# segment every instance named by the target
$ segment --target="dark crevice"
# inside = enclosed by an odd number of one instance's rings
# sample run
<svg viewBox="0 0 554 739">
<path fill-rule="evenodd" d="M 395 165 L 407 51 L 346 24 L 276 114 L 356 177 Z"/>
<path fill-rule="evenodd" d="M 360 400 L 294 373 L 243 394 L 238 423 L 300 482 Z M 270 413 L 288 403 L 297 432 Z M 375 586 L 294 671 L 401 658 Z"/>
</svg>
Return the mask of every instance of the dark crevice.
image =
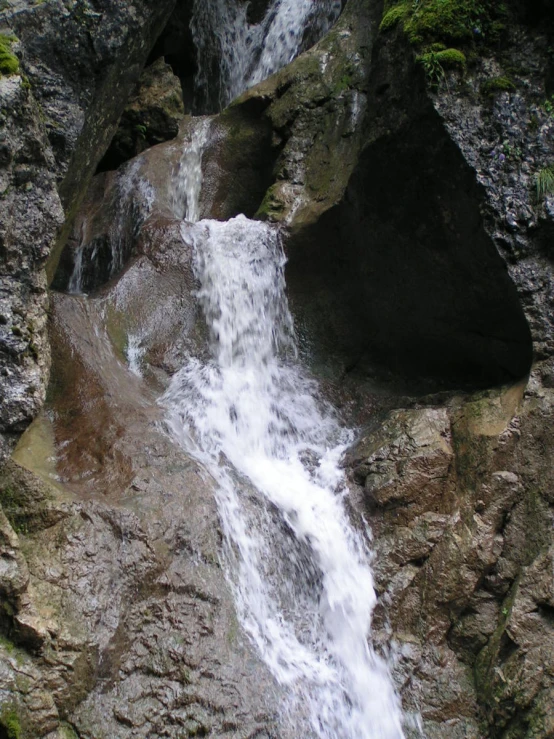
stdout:
<svg viewBox="0 0 554 739">
<path fill-rule="evenodd" d="M 535 610 L 543 620 L 547 622 L 550 626 L 554 627 L 554 607 L 546 602 L 542 602 L 537 604 L 537 608 Z"/>
<path fill-rule="evenodd" d="M 517 652 L 519 648 L 517 644 L 510 638 L 508 634 L 504 631 L 501 638 L 498 653 L 498 663 L 501 664 L 507 662 L 510 657 Z"/>
<path fill-rule="evenodd" d="M 170 65 L 174 73 L 180 79 L 186 113 L 192 112 L 194 92 L 194 79 L 197 67 L 196 52 L 190 26 L 192 15 L 192 3 L 186 2 L 179 2 L 153 49 L 148 60 L 148 66 L 161 57 Z"/>
<path fill-rule="evenodd" d="M 364 377 L 402 377 L 414 383 L 427 383 L 430 390 L 490 387 L 524 377 L 530 369 L 532 356 L 531 335 L 514 285 L 483 223 L 479 206 L 484 197 L 472 171 L 449 136 L 432 107 L 393 135 L 381 137 L 362 154 L 342 203 L 322 217 L 318 224 L 297 237 L 289 250 L 288 281 L 301 323 L 316 337 L 315 353 L 342 352 L 345 364 Z"/>
</svg>

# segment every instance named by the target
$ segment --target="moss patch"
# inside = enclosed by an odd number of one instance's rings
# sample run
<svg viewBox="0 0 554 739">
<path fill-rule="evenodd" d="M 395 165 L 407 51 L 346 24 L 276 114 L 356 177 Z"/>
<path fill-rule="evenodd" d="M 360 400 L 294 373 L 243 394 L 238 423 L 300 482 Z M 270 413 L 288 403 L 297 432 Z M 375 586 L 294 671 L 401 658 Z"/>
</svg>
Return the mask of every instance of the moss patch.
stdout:
<svg viewBox="0 0 554 739">
<path fill-rule="evenodd" d="M 385 31 L 401 22 L 410 42 L 416 44 L 428 44 L 439 41 L 449 44 L 467 43 L 474 40 L 497 41 L 505 27 L 504 22 L 507 16 L 507 7 L 502 3 L 485 3 L 480 0 L 420 0 L 416 4 L 410 0 L 403 0 L 390 3 L 381 23 L 381 30 Z"/>
<path fill-rule="evenodd" d="M 511 92 L 516 90 L 516 86 L 508 77 L 497 77 L 486 81 L 481 87 L 481 93 L 486 96 L 493 96 L 498 93 L 506 91 Z"/>
<path fill-rule="evenodd" d="M 5 730 L 8 739 L 20 739 L 22 735 L 21 724 L 20 720 L 16 711 L 13 707 L 4 707 L 0 714 L 0 724 Z"/>
<path fill-rule="evenodd" d="M 0 34 L 0 76 L 5 76 L 14 75 L 19 73 L 19 61 L 11 49 L 12 45 L 16 40 L 14 36 L 4 34 Z"/>
<path fill-rule="evenodd" d="M 262 220 L 278 221 L 282 215 L 284 210 L 284 204 L 275 191 L 278 189 L 277 185 L 273 185 L 268 189 L 262 202 L 255 216 L 255 218 Z"/>
<path fill-rule="evenodd" d="M 470 50 L 473 55 L 481 53 L 487 46 L 495 45 L 500 41 L 505 30 L 508 17 L 508 8 L 502 3 L 486 3 L 481 0 L 407 0 L 388 0 L 380 27 L 381 32 L 386 32 L 397 26 L 401 26 L 409 41 L 413 45 L 421 52 L 420 61 L 424 60 L 424 65 L 429 78 L 435 82 L 442 76 L 442 71 L 447 68 L 463 69 L 465 65 L 465 56 L 460 49 Z M 444 54 L 441 60 L 428 54 Z"/>
</svg>

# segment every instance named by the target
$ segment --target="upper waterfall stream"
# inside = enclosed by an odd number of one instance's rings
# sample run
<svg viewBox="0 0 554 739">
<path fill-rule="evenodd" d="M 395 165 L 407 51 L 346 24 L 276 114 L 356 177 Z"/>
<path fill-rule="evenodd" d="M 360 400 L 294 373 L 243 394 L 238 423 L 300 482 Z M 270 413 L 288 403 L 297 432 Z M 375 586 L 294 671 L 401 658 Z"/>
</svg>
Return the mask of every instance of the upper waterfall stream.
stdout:
<svg viewBox="0 0 554 739">
<path fill-rule="evenodd" d="M 217 96 L 217 107 L 223 108 L 245 90 L 262 81 L 292 61 L 301 51 L 321 38 L 338 18 L 342 8 L 341 0 L 270 0 L 263 16 L 258 22 L 249 22 L 249 3 L 242 3 L 235 0 L 195 0 L 191 27 L 197 52 L 197 69 L 195 87 L 214 103 Z M 218 87 L 215 95 L 211 88 L 216 78 Z M 214 66 L 218 67 L 214 76 Z"/>
</svg>

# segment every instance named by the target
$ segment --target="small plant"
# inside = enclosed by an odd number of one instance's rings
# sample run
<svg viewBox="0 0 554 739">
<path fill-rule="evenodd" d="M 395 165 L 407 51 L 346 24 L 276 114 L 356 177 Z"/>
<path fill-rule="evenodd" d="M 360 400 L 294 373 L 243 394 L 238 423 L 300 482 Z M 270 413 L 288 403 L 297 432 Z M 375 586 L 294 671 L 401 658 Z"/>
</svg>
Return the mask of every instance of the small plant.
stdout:
<svg viewBox="0 0 554 739">
<path fill-rule="evenodd" d="M 418 57 L 418 60 L 421 64 L 424 70 L 428 80 L 431 85 L 437 87 L 445 75 L 444 69 L 439 61 L 437 52 L 429 52 Z"/>
<path fill-rule="evenodd" d="M 553 94 L 550 98 L 545 100 L 542 107 L 549 116 L 552 116 L 554 113 L 554 96 Z"/>
<path fill-rule="evenodd" d="M 445 69 L 450 68 L 457 68 L 461 69 L 465 68 L 466 60 L 465 55 L 461 52 L 455 49 L 444 49 L 440 50 L 432 50 L 419 56 L 418 60 L 424 68 L 426 75 L 431 86 L 437 87 L 445 76 Z M 434 48 L 440 48 L 440 45 L 435 44 Z"/>
<path fill-rule="evenodd" d="M 523 154 L 521 149 L 519 146 L 512 144 L 507 140 L 505 140 L 502 145 L 502 152 L 507 158 L 514 159 L 522 159 Z"/>
<path fill-rule="evenodd" d="M 534 133 L 538 131 L 539 127 L 539 120 L 536 114 L 537 113 L 531 113 L 530 118 L 529 116 L 528 127 L 530 132 Z"/>
<path fill-rule="evenodd" d="M 539 170 L 535 175 L 536 194 L 539 201 L 550 195 L 554 195 L 554 165 L 550 165 Z"/>
<path fill-rule="evenodd" d="M 135 130 L 140 136 L 145 137 L 147 132 L 147 127 L 141 124 L 137 124 L 136 126 L 135 124 Z"/>
</svg>

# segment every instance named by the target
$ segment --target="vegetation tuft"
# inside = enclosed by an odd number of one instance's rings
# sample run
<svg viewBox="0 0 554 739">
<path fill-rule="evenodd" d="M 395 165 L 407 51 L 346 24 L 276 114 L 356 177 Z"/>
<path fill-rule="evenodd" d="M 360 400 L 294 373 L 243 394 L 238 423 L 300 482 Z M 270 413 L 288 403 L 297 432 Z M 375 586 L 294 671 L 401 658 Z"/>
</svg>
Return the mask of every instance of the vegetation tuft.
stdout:
<svg viewBox="0 0 554 739">
<path fill-rule="evenodd" d="M 0 726 L 2 726 L 8 739 L 21 739 L 21 724 L 16 711 L 12 708 L 5 708 L 0 715 Z"/>
<path fill-rule="evenodd" d="M 437 42 L 453 45 L 467 44 L 479 40 L 485 40 L 490 43 L 496 43 L 504 31 L 508 12 L 505 3 L 489 2 L 482 0 L 389 0 L 380 28 L 385 31 L 400 23 L 412 44 L 420 46 Z"/>
<path fill-rule="evenodd" d="M 550 165 L 539 170 L 535 175 L 536 194 L 539 201 L 550 195 L 554 195 L 554 165 Z"/>
<path fill-rule="evenodd" d="M 386 11 L 381 22 L 380 29 L 384 33 L 396 26 L 401 26 L 409 41 L 419 52 L 419 60 L 425 69 L 431 82 L 436 84 L 444 75 L 444 70 L 449 68 L 463 70 L 466 64 L 466 52 L 478 53 L 479 46 L 498 44 L 505 30 L 509 12 L 503 2 L 486 2 L 486 0 L 387 0 Z"/>
<path fill-rule="evenodd" d="M 6 76 L 18 74 L 19 70 L 19 61 L 11 49 L 12 45 L 16 40 L 14 36 L 4 34 L 0 34 L 0 76 Z"/>
<path fill-rule="evenodd" d="M 501 92 L 512 92 L 516 90 L 516 85 L 508 77 L 498 77 L 487 80 L 481 87 L 481 92 L 484 96 L 491 97 Z"/>
</svg>

